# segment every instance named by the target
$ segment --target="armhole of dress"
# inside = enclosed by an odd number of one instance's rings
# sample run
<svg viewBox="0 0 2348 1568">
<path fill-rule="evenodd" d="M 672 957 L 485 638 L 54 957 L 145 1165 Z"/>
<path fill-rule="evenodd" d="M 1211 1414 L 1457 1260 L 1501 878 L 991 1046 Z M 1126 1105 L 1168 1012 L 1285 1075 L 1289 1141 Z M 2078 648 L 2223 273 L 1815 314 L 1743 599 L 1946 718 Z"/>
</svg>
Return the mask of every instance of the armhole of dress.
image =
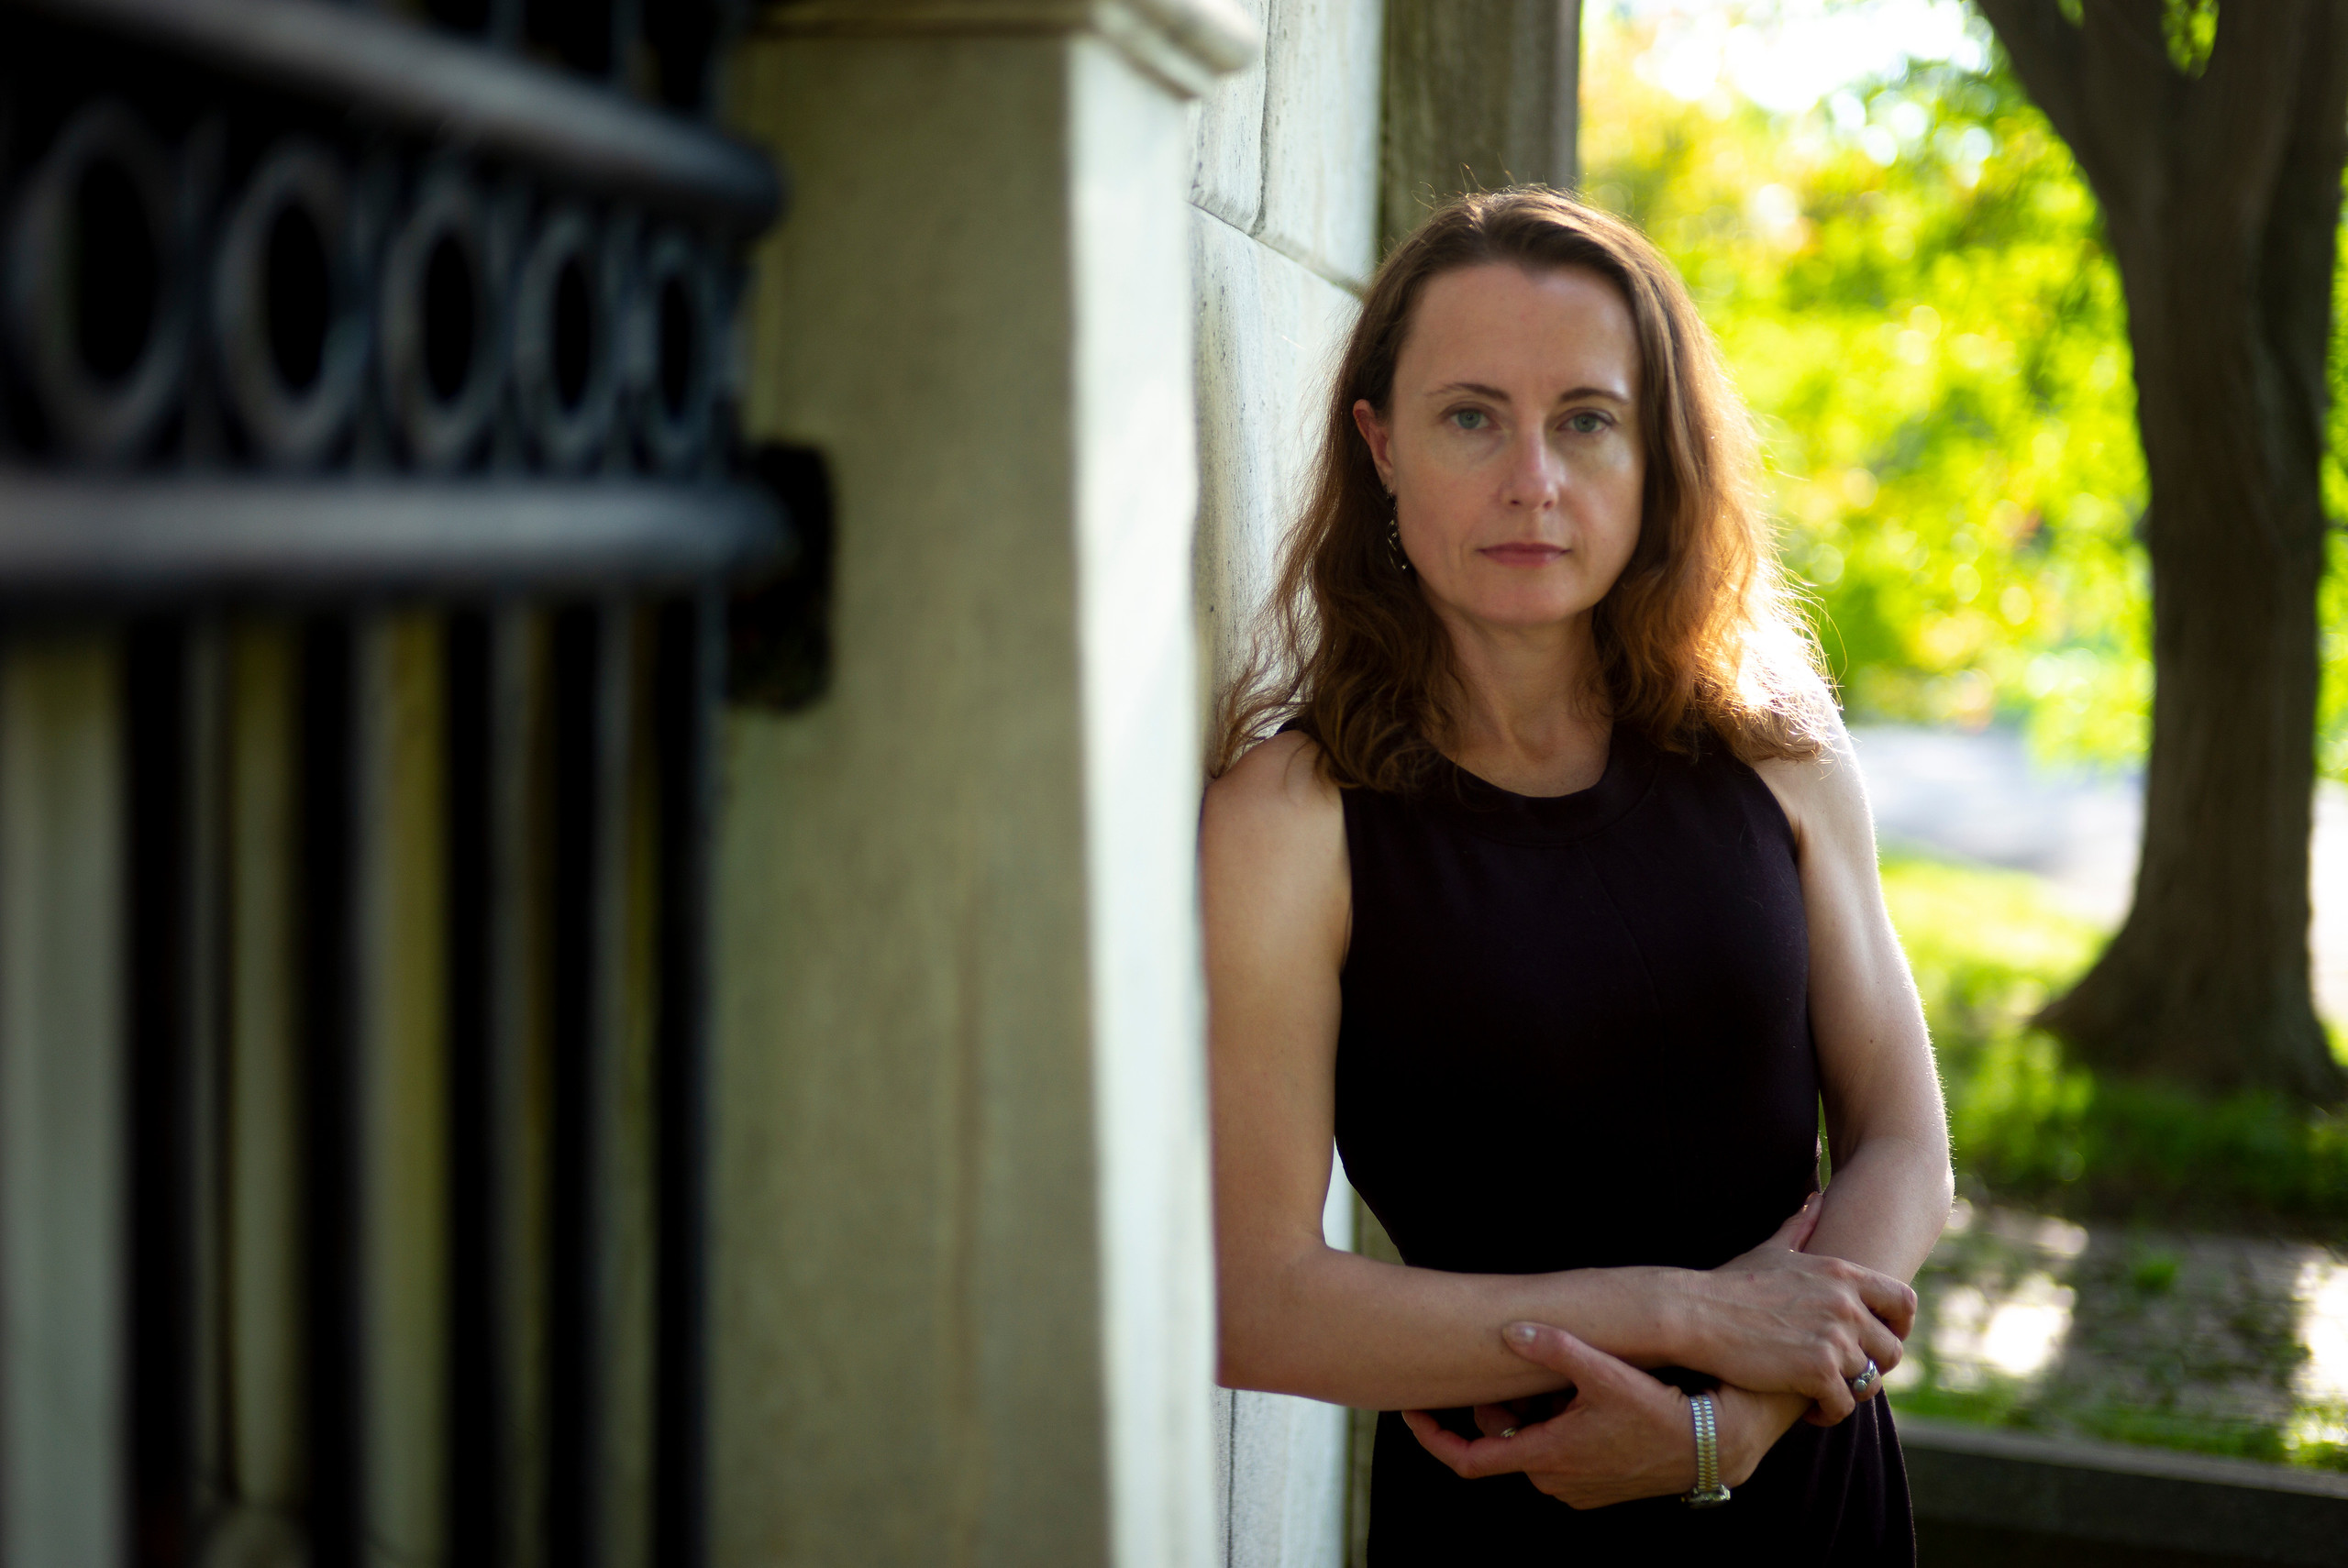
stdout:
<svg viewBox="0 0 2348 1568">
<path fill-rule="evenodd" d="M 1782 832 L 1785 847 L 1799 870 L 1800 864 L 1800 841 L 1785 803 L 1755 766 L 1729 753 L 1728 761 L 1743 775 L 1750 789 L 1756 790 L 1767 802 L 1770 817 Z"/>
<path fill-rule="evenodd" d="M 1337 790 L 1340 805 L 1341 825 L 1347 876 L 1347 902 L 1345 947 L 1339 965 L 1338 977 L 1341 991 L 1351 965 L 1355 938 L 1359 927 L 1359 897 L 1360 882 L 1358 861 L 1356 853 L 1355 816 L 1356 807 L 1354 797 L 1362 791 L 1339 787 Z"/>
</svg>

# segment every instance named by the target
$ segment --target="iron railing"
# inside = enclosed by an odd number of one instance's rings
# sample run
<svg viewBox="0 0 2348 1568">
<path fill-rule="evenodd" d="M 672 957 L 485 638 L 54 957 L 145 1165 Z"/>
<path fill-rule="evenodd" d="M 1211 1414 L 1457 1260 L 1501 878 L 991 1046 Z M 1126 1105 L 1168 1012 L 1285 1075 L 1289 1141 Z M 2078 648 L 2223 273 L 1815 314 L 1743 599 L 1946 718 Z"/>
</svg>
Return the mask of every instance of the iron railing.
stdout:
<svg viewBox="0 0 2348 1568">
<path fill-rule="evenodd" d="M 703 1114 L 709 746 L 728 575 L 789 547 L 779 508 L 737 459 L 735 319 L 745 248 L 781 204 L 772 166 L 711 126 L 713 84 L 735 17 L 725 0 L 0 0 L 0 1568 L 196 1563 L 693 1564 L 703 1560 Z M 118 1002 L 74 999 L 75 965 L 118 986 Z"/>
</svg>

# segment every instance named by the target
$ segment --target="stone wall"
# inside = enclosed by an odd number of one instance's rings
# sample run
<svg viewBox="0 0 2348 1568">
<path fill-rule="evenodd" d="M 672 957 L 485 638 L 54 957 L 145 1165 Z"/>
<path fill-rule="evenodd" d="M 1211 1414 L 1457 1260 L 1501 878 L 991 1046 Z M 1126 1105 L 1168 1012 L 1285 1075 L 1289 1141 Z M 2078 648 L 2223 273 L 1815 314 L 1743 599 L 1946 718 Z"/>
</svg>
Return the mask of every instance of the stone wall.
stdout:
<svg viewBox="0 0 2348 1568">
<path fill-rule="evenodd" d="M 743 51 L 737 122 L 793 171 L 794 210 L 760 251 L 748 350 L 746 425 L 825 454 L 838 510 L 833 690 L 804 712 L 728 716 L 719 843 L 713 1244 L 713 1548 L 718 1563 L 1337 1564 L 1345 1558 L 1346 1412 L 1302 1400 L 1213 1393 L 1194 878 L 1201 695 L 1233 673 L 1318 433 L 1315 405 L 1376 251 L 1381 0 L 1152 0 L 1062 11 L 943 0 L 803 0 L 770 11 Z M 1353 1198 L 1334 1182 L 1329 1233 L 1349 1244 Z"/>
<path fill-rule="evenodd" d="M 1328 375 L 1377 255 L 1379 61 L 1383 25 L 1381 0 L 1249 0 L 1268 40 L 1263 61 L 1218 83 L 1198 104 L 1191 207 L 1202 484 L 1197 547 L 1199 613 L 1206 667 L 1217 688 L 1234 676 L 1246 654 L 1248 622 L 1268 584 L 1275 555 L 1317 442 Z"/>
<path fill-rule="evenodd" d="M 1209 700 L 1242 668 L 1250 630 L 1323 432 L 1330 373 L 1377 256 L 1379 83 L 1384 22 L 1382 0 L 1251 0 L 1268 43 L 1261 63 L 1214 86 L 1197 105 L 1191 226 L 1202 484 L 1197 544 L 1197 602 Z M 1224 1543 L 1230 1568 L 1335 1568 L 1346 1560 L 1346 1412 L 1314 1401 L 1262 1394 L 1219 1392 L 1215 1410 Z M 1352 1245 L 1353 1195 L 1335 1173 L 1326 1226 L 1333 1243 Z"/>
<path fill-rule="evenodd" d="M 1212 1310 L 1196 883 L 1198 679 L 1188 565 L 1195 502 L 1187 95 L 1256 53 L 1252 28 L 1216 0 L 1042 7 L 922 0 L 810 1 L 769 11 L 741 53 L 736 123 L 792 171 L 793 211 L 759 250 L 747 351 L 747 429 L 824 453 L 836 503 L 833 686 L 818 703 L 794 713 L 728 713 L 716 855 L 717 1016 L 713 1066 L 711 1555 L 720 1567 L 1207 1568 L 1222 1557 L 1213 1506 Z"/>
</svg>

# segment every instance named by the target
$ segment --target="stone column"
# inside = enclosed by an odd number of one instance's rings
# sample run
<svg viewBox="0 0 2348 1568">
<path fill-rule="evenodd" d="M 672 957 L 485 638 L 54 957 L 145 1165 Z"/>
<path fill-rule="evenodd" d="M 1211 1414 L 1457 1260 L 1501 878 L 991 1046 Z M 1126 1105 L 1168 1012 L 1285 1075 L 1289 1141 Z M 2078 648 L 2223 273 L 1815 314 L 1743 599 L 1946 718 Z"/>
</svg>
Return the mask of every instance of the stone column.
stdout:
<svg viewBox="0 0 2348 1568">
<path fill-rule="evenodd" d="M 821 448 L 837 501 L 834 686 L 817 705 L 789 717 L 740 710 L 728 715 L 717 867 L 718 1022 L 713 1092 L 713 1530 L 717 1563 L 1206 1565 L 1214 1559 L 1209 1411 L 1213 1332 L 1195 881 L 1199 759 L 1190 565 L 1195 491 L 1185 98 L 1256 49 L 1246 18 L 1210 0 L 1073 4 L 973 0 L 818 1 L 774 9 L 742 51 L 735 118 L 792 171 L 794 209 L 759 259 L 746 395 L 750 431 Z"/>
<path fill-rule="evenodd" d="M 1433 204 L 1462 191 L 1521 183 L 1545 183 L 1570 189 L 1579 182 L 1577 146 L 1580 0 L 1388 0 L 1381 234 L 1389 246 L 1415 226 Z"/>
</svg>

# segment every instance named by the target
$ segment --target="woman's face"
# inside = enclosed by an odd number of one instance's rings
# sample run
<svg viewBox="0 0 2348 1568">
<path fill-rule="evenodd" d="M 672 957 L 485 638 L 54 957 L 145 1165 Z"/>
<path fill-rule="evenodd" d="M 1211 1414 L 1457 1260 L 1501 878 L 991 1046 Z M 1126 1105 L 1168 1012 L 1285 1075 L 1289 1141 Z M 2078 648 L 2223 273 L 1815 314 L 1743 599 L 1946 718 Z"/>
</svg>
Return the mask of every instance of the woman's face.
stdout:
<svg viewBox="0 0 2348 1568">
<path fill-rule="evenodd" d="M 1580 267 L 1534 271 L 1506 262 L 1441 273 L 1424 284 L 1400 354 L 1388 413 L 1357 401 L 1354 414 L 1394 502 L 1403 548 L 1437 612 L 1496 628 L 1562 624 L 1586 614 L 1615 583 L 1636 544 L 1642 513 L 1645 436 L 1636 424 L 1640 357 L 1630 311 L 1614 285 Z"/>
</svg>

